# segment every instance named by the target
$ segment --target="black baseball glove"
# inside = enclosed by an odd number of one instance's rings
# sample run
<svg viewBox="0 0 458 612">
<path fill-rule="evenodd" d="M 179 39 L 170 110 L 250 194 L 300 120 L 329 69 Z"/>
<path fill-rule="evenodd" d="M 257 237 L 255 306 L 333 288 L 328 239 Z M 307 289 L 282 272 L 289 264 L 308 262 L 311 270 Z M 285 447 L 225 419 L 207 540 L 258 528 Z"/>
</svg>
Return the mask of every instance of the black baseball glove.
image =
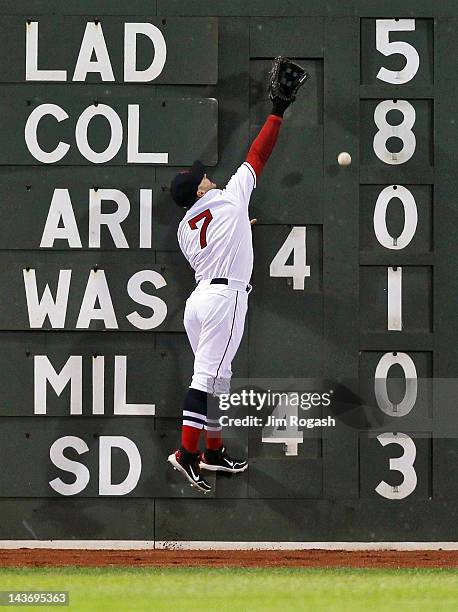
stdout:
<svg viewBox="0 0 458 612">
<path fill-rule="evenodd" d="M 278 56 L 273 62 L 271 70 L 269 74 L 268 89 L 269 97 L 273 103 L 273 113 L 282 116 L 284 111 L 291 103 L 295 101 L 298 90 L 310 76 L 301 66 L 286 57 Z"/>
</svg>

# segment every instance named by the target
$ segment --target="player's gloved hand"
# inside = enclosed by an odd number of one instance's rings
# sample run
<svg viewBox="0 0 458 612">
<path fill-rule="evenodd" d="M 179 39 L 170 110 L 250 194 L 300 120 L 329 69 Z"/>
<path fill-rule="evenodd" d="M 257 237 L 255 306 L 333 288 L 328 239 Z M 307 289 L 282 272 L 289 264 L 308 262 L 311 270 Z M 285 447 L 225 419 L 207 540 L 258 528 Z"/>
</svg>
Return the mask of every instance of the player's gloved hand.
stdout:
<svg viewBox="0 0 458 612">
<path fill-rule="evenodd" d="M 280 98 L 277 97 L 272 100 L 272 109 L 271 113 L 280 117 L 283 117 L 285 110 L 292 104 L 292 100 L 284 100 Z"/>
<path fill-rule="evenodd" d="M 268 93 L 273 105 L 272 113 L 281 117 L 290 104 L 295 101 L 297 93 L 300 88 L 305 82 L 310 75 L 301 66 L 284 56 L 277 56 L 273 62 L 268 81 Z"/>
</svg>

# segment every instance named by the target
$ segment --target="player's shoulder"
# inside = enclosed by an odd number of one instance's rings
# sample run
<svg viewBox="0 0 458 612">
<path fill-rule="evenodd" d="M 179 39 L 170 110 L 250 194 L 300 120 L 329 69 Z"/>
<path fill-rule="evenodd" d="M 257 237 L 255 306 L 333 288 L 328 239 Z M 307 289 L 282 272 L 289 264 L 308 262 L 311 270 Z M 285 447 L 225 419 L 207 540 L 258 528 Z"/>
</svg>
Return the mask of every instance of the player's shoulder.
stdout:
<svg viewBox="0 0 458 612">
<path fill-rule="evenodd" d="M 249 162 L 246 161 L 245 160 L 239 168 L 240 171 L 244 173 L 253 181 L 254 187 L 256 187 L 256 175 L 255 171 Z"/>
<path fill-rule="evenodd" d="M 252 189 L 256 188 L 256 173 L 250 164 L 246 160 L 238 167 L 236 171 L 231 177 L 224 190 L 225 194 L 229 193 L 238 195 L 240 191 L 245 192 L 251 191 Z"/>
<path fill-rule="evenodd" d="M 189 215 L 189 210 L 187 210 L 185 214 L 181 220 L 178 225 L 177 232 L 178 237 L 180 237 L 186 229 L 188 225 L 188 222 L 191 217 Z"/>
</svg>

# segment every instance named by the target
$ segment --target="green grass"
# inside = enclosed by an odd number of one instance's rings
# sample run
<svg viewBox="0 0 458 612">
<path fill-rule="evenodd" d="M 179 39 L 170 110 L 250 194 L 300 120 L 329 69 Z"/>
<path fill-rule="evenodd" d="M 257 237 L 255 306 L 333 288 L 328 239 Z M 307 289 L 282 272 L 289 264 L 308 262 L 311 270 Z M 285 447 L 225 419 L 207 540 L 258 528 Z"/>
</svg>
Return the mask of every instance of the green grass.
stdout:
<svg viewBox="0 0 458 612">
<path fill-rule="evenodd" d="M 184 568 L 170 569 L 148 568 L 52 568 L 20 569 L 0 569 L 0 590 L 68 590 L 70 594 L 70 608 L 33 607 L 33 609 L 116 611 L 140 611 L 195 612 L 242 612 L 280 610 L 285 611 L 346 611 L 350 612 L 369 611 L 458 611 L 458 570 L 449 569 L 409 570 L 341 569 L 301 569 L 297 568 L 259 569 L 222 569 Z"/>
</svg>

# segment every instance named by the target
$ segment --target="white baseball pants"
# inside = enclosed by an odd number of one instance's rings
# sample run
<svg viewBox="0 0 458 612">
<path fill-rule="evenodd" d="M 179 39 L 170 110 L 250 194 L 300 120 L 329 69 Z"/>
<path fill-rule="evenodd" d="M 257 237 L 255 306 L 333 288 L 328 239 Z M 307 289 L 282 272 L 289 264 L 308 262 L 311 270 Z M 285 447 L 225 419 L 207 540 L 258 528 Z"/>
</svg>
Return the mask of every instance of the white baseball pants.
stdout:
<svg viewBox="0 0 458 612">
<path fill-rule="evenodd" d="M 243 283 L 237 283 L 240 288 L 219 284 L 209 284 L 209 281 L 201 281 L 186 302 L 184 317 L 184 325 L 193 351 L 195 355 L 194 371 L 190 387 L 215 395 L 229 392 L 232 373 L 231 364 L 241 342 L 248 303 L 248 294 Z"/>
</svg>

